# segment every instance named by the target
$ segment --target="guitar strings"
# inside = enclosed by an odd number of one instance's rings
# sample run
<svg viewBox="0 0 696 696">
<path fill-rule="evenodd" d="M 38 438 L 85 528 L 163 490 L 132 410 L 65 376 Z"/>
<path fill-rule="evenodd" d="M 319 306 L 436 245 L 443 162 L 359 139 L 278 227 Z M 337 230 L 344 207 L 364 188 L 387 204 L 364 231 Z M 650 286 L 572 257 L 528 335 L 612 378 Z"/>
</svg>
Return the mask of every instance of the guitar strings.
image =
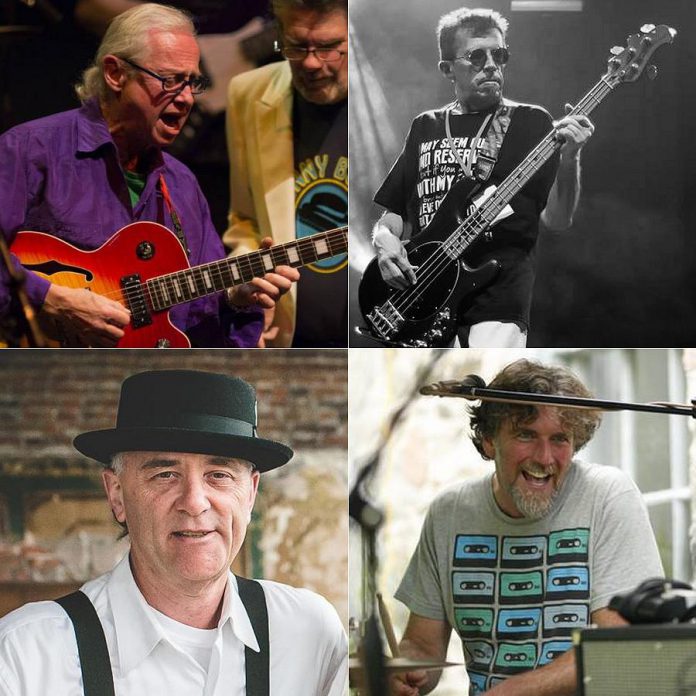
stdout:
<svg viewBox="0 0 696 696">
<path fill-rule="evenodd" d="M 238 257 L 229 257 L 197 266 L 185 268 L 141 281 L 136 288 L 123 288 L 100 294 L 104 297 L 115 301 L 124 306 L 128 307 L 146 293 L 151 309 L 158 311 L 210 294 L 224 290 L 228 285 L 202 293 L 197 292 L 195 297 L 175 301 L 165 306 L 153 301 L 150 283 L 154 281 L 178 281 L 180 287 L 182 279 L 188 275 L 194 277 L 194 286 L 199 287 L 195 279 L 201 280 L 204 272 L 209 271 L 216 280 L 223 281 L 225 271 L 229 272 L 229 265 L 245 263 L 249 271 L 254 273 L 254 277 L 258 277 L 257 268 L 263 276 L 266 272 L 261 256 L 269 251 L 275 265 L 293 265 L 275 263 L 279 251 L 295 246 L 301 261 L 300 265 L 306 265 L 302 257 L 316 247 L 314 237 L 321 235 L 327 243 L 330 255 L 325 257 L 322 253 L 321 258 L 330 258 L 342 252 L 347 245 L 343 240 L 347 235 L 348 225 L 325 231 L 266 249 L 260 249 Z M 241 284 L 236 282 L 231 285 Z"/>
<path fill-rule="evenodd" d="M 384 310 L 389 303 L 402 315 L 406 313 L 420 297 L 451 264 L 456 262 L 466 249 L 495 218 L 505 204 L 498 205 L 498 212 L 492 203 L 484 202 L 481 207 L 469 216 L 421 265 L 420 270 L 426 272 L 417 281 L 416 285 L 396 293 L 379 308 Z M 499 199 L 506 198 L 507 202 L 524 186 L 534 173 L 546 162 L 553 152 L 560 144 L 555 137 L 555 130 L 551 130 L 542 140 L 499 186 L 496 193 Z M 568 115 L 584 114 L 588 116 L 613 88 L 603 76 L 600 80 L 575 106 Z M 456 245 L 460 246 L 456 258 L 452 259 L 445 251 L 452 248 Z M 519 185 L 519 178 L 524 175 L 526 180 Z M 492 215 L 491 220 L 486 219 L 488 215 Z"/>
</svg>

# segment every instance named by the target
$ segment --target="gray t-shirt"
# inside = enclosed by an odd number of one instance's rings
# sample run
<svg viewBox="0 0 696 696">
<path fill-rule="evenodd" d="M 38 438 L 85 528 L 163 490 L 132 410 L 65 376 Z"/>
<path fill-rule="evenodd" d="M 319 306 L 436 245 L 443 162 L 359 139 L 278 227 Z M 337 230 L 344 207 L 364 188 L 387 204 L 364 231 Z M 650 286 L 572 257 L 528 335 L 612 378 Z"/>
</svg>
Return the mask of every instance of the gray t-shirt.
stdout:
<svg viewBox="0 0 696 696">
<path fill-rule="evenodd" d="M 483 692 L 508 677 L 544 665 L 571 647 L 571 630 L 589 625 L 592 612 L 608 605 L 610 599 L 619 592 L 630 590 L 646 578 L 664 575 L 645 506 L 636 485 L 617 468 L 573 461 L 553 512 L 541 520 L 511 518 L 499 509 L 492 493 L 492 474 L 476 480 L 464 482 L 438 496 L 429 508 L 418 544 L 395 596 L 415 614 L 435 620 L 447 620 L 461 638 L 473 695 Z"/>
</svg>

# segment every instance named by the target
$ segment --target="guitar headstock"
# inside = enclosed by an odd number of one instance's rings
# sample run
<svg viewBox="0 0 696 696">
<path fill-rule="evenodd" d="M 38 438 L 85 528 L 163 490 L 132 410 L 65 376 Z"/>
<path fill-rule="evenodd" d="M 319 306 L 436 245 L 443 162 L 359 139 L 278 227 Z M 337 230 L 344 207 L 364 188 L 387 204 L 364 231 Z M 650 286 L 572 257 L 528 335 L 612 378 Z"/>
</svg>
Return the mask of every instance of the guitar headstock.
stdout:
<svg viewBox="0 0 696 696">
<path fill-rule="evenodd" d="M 640 33 L 633 34 L 628 37 L 625 47 L 616 46 L 611 49 L 611 55 L 608 61 L 608 71 L 604 78 L 612 88 L 618 83 L 636 81 L 642 73 L 655 50 L 662 45 L 672 42 L 677 33 L 675 29 L 664 25 L 645 24 L 640 29 Z M 656 66 L 648 66 L 648 75 L 652 78 L 657 74 Z"/>
</svg>

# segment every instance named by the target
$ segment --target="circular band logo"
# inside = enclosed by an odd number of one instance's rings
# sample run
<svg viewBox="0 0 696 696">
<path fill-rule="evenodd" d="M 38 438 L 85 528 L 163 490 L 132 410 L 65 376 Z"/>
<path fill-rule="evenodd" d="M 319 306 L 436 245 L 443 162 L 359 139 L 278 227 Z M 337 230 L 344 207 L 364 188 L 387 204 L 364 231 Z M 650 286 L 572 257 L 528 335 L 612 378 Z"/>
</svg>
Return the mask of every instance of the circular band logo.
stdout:
<svg viewBox="0 0 696 696">
<path fill-rule="evenodd" d="M 300 239 L 318 233 L 347 225 L 348 219 L 348 192 L 347 185 L 339 181 L 324 179 L 314 182 L 299 194 L 296 204 L 296 237 Z M 333 273 L 344 267 L 347 263 L 347 254 L 343 253 L 339 255 L 310 264 L 306 268 L 322 273 Z"/>
</svg>

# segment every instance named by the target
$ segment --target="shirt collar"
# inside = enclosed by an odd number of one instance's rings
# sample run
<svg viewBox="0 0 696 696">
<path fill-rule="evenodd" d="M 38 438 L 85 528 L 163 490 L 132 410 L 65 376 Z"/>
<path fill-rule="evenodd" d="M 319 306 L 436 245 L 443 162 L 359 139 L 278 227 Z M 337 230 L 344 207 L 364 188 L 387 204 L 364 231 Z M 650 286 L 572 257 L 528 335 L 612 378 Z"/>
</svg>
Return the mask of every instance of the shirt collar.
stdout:
<svg viewBox="0 0 696 696">
<path fill-rule="evenodd" d="M 166 641 L 166 637 L 161 626 L 152 614 L 133 577 L 127 554 L 113 570 L 107 584 L 107 590 L 112 611 L 115 630 L 119 664 L 122 671 L 126 673 L 139 665 L 152 651 L 160 641 Z M 238 594 L 236 578 L 229 572 L 224 594 L 220 620 L 218 626 L 223 632 L 230 632 L 246 646 L 259 653 L 260 649 L 248 615 Z"/>
<path fill-rule="evenodd" d="M 260 648 L 249 617 L 239 595 L 236 577 L 230 572 L 225 593 L 221 615 L 220 626 L 227 622 L 229 627 L 243 644 L 256 652 L 260 652 Z"/>
<path fill-rule="evenodd" d="M 83 103 L 78 111 L 77 124 L 77 153 L 90 154 L 105 146 L 110 145 L 116 154 L 116 147 L 103 115 L 97 98 L 93 97 Z M 148 158 L 148 171 L 159 173 L 164 167 L 164 159 L 161 151 L 155 150 Z"/>
<path fill-rule="evenodd" d="M 78 111 L 77 124 L 77 151 L 83 153 L 91 153 L 103 146 L 107 144 L 114 145 L 112 138 L 105 120 L 101 112 L 97 97 L 86 100 Z"/>
</svg>

